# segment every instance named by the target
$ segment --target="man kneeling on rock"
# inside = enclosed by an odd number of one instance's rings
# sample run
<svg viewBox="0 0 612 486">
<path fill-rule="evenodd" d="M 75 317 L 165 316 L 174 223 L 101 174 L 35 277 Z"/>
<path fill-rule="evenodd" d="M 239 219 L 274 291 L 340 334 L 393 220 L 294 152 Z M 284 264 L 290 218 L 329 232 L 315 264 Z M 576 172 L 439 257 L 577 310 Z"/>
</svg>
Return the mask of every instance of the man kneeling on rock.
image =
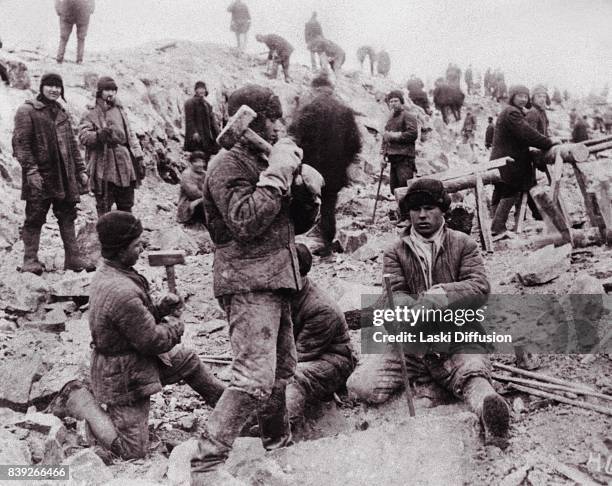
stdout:
<svg viewBox="0 0 612 486">
<path fill-rule="evenodd" d="M 384 253 L 383 273 L 389 276 L 397 305 L 416 305 L 431 309 L 449 309 L 470 301 L 472 305 L 481 306 L 491 289 L 476 242 L 465 234 L 445 227 L 444 216 L 450 205 L 450 199 L 441 182 L 433 179 L 422 178 L 410 186 L 405 197 L 399 203 L 400 214 L 411 223 L 394 245 Z M 434 381 L 468 403 L 469 408 L 478 415 L 484 428 L 486 439 L 505 436 L 509 426 L 509 409 L 502 397 L 496 393 L 490 383 L 491 367 L 484 348 L 479 344 L 454 343 L 443 353 L 428 352 L 423 354 L 403 354 L 411 380 L 419 382 Z M 403 386 L 401 366 L 394 349 L 387 343 L 383 354 L 366 354 L 347 384 L 350 394 L 370 403 L 383 403 Z"/>
<path fill-rule="evenodd" d="M 51 412 L 59 416 L 70 415 L 86 421 L 99 443 L 123 459 L 145 457 L 149 444 L 148 421 L 151 395 L 161 391 L 162 386 L 183 380 L 214 407 L 223 392 L 223 386 L 202 363 L 194 351 L 179 345 L 185 327 L 179 319 L 182 304 L 178 296 L 171 294 L 164 295 L 156 306 L 152 301 L 147 280 L 133 269 L 143 249 L 140 236 L 143 230 L 142 223 L 129 212 L 113 211 L 101 216 L 96 225 L 104 261 L 91 282 L 89 322 L 92 339 L 91 378 L 95 400 L 78 380 L 69 382 L 52 405 Z M 105 413 L 98 404 L 105 404 Z"/>
</svg>

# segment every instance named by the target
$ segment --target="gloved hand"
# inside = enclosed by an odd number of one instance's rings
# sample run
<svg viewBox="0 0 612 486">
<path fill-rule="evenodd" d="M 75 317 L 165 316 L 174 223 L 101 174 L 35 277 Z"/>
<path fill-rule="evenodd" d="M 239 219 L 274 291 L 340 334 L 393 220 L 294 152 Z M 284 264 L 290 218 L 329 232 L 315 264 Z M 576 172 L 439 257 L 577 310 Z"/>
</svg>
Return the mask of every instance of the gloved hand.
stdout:
<svg viewBox="0 0 612 486">
<path fill-rule="evenodd" d="M 274 145 L 268 158 L 269 167 L 261 173 L 257 185 L 259 187 L 272 187 L 278 189 L 282 195 L 289 194 L 295 173 L 301 162 L 303 154 L 302 150 L 289 138 L 283 138 Z"/>
<path fill-rule="evenodd" d="M 43 185 L 43 178 L 36 169 L 34 169 L 29 171 L 26 175 L 27 183 L 31 192 L 38 194 L 42 193 Z"/>
<path fill-rule="evenodd" d="M 311 194 L 320 199 L 322 187 L 323 187 L 325 183 L 322 175 L 315 169 L 309 165 L 305 164 L 301 164 L 301 177 L 296 177 L 296 185 L 304 185 Z"/>
<path fill-rule="evenodd" d="M 159 313 L 163 317 L 170 315 L 177 317 L 180 315 L 184 306 L 184 302 L 182 298 L 177 295 L 173 293 L 168 293 L 161 297 L 160 301 L 158 302 L 157 307 Z"/>
<path fill-rule="evenodd" d="M 144 162 L 144 158 L 141 156 L 135 158 L 137 173 L 137 175 L 138 179 L 142 180 L 145 178 L 146 174 L 146 166 Z"/>
<path fill-rule="evenodd" d="M 107 127 L 100 129 L 97 133 L 97 139 L 99 143 L 104 144 L 108 143 L 111 139 L 112 133 L 111 129 Z"/>
<path fill-rule="evenodd" d="M 89 181 L 89 180 L 88 176 L 86 172 L 81 172 L 79 175 L 79 181 L 82 186 L 86 187 Z"/>
<path fill-rule="evenodd" d="M 168 326 L 174 328 L 178 335 L 182 336 L 184 332 L 184 326 L 183 322 L 177 317 L 175 316 L 173 317 L 166 317 L 166 319 Z"/>
</svg>

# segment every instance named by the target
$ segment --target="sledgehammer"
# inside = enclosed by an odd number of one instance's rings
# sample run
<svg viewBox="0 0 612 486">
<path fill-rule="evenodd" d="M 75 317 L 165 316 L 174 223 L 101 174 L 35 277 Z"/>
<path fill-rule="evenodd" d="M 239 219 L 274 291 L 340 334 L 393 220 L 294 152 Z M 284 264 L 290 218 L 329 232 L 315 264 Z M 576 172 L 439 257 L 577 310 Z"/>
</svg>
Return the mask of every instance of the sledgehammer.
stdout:
<svg viewBox="0 0 612 486">
<path fill-rule="evenodd" d="M 229 120 L 227 124 L 216 139 L 217 143 L 227 150 L 231 149 L 240 138 L 244 137 L 260 149 L 265 155 L 269 155 L 273 146 L 249 128 L 250 123 L 257 117 L 257 113 L 247 105 L 243 105 L 238 110 Z"/>
<path fill-rule="evenodd" d="M 174 265 L 179 264 L 185 264 L 185 255 L 184 251 L 171 250 L 167 251 L 161 251 L 149 252 L 148 257 L 149 266 L 165 266 L 168 285 L 169 289 L 171 293 L 178 295 L 177 291 Z"/>
</svg>

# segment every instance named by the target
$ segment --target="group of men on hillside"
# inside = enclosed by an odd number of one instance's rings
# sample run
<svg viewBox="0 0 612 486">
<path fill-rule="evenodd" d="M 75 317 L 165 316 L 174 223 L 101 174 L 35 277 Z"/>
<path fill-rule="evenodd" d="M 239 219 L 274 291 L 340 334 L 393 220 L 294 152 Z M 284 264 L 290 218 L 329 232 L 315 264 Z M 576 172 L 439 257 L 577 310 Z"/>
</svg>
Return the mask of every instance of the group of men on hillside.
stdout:
<svg viewBox="0 0 612 486">
<path fill-rule="evenodd" d="M 119 88 L 111 77 L 99 79 L 95 106 L 86 113 L 75 136 L 67 113 L 57 101 L 64 94 L 62 77 L 52 73 L 42 76 L 38 98 L 21 106 L 15 115 L 14 152 L 23 168 L 23 193 L 26 203 L 24 271 L 43 272 L 36 256 L 40 231 L 50 206 L 57 216 L 66 252 L 66 269 L 81 270 L 73 241 L 77 201 L 88 185 L 94 190 L 99 218 L 96 227 L 104 258 L 93 279 L 89 315 L 92 344 L 91 378 L 93 395 L 79 382 L 68 382 L 49 410 L 87 420 L 100 445 L 121 458 L 143 457 L 147 452 L 150 397 L 165 385 L 183 380 L 214 408 L 199 441 L 198 451 L 192 461 L 192 483 L 203 484 L 223 465 L 235 439 L 255 413 L 264 446 L 269 450 L 291 444 L 291 425 L 299 422 L 309 401 L 327 399 L 344 386 L 357 365 L 343 314 L 307 276 L 313 260 L 307 247 L 295 244 L 294 236 L 310 229 L 321 212 L 322 255 L 328 254 L 335 231 L 335 206 L 339 189 L 347 184 L 346 171 L 362 148 L 354 112 L 336 97 L 329 77 L 323 74 L 313 79 L 312 90 L 288 129 L 292 137 L 277 140 L 278 124 L 283 115 L 279 99 L 269 88 L 247 84 L 228 96 L 229 115 L 245 104 L 258 114 L 250 128 L 274 146 L 267 157 L 245 138 L 217 155 L 215 120 L 206 99 L 206 84 L 196 83 L 196 96 L 186 102 L 186 148 L 191 152 L 192 192 L 202 196 L 190 211 L 201 216 L 215 245 L 213 291 L 228 318 L 233 358 L 229 386 L 218 381 L 193 350 L 181 346 L 183 301 L 171 293 L 154 302 L 146 279 L 132 268 L 143 250 L 142 223 L 132 212 L 135 188 L 144 176 L 143 154 L 116 95 Z M 446 306 L 467 293 L 485 297 L 489 288 L 475 242 L 445 227 L 443 215 L 450 201 L 441 183 L 424 178 L 412 186 L 400 204 L 400 213 L 411 224 L 394 248 L 385 253 L 384 272 L 394 274 L 394 289 L 419 296 L 414 305 Z M 428 372 L 415 368 L 415 380 L 426 375 L 465 399 L 481 419 L 488 434 L 504 435 L 508 429 L 509 409 L 489 384 L 489 366 L 484 355 L 468 360 L 460 350 L 435 362 L 426 358 Z M 418 133 L 416 119 L 405 111 L 401 90 L 387 95 L 391 114 L 384 133 L 384 153 L 392 168 L 394 188 L 414 175 L 414 144 Z M 349 380 L 349 392 L 367 401 L 378 401 L 398 388 L 397 384 L 382 393 L 368 388 L 369 384 L 386 382 L 398 362 L 390 360 L 383 367 L 363 362 L 354 375 L 381 373 L 382 381 Z M 446 249 L 452 257 L 451 268 L 465 268 L 458 280 L 435 256 Z M 77 142 L 87 148 L 88 166 L 83 163 Z M 430 275 L 421 283 L 405 276 Z"/>
</svg>

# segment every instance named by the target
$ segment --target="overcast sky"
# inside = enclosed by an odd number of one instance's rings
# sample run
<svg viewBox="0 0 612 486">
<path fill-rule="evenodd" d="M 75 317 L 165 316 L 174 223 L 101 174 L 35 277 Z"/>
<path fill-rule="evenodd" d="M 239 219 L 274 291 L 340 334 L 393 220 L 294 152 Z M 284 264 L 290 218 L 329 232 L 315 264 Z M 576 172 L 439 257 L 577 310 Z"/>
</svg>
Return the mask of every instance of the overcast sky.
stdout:
<svg viewBox="0 0 612 486">
<path fill-rule="evenodd" d="M 509 83 L 521 82 L 531 86 L 540 81 L 583 93 L 595 88 L 598 92 L 606 82 L 612 82 L 612 0 L 270 0 L 246 0 L 253 19 L 248 48 L 252 52 L 262 52 L 266 48 L 254 41 L 254 33 L 277 33 L 287 38 L 295 47 L 294 60 L 306 62 L 308 58 L 303 39 L 303 27 L 313 10 L 317 11 L 326 36 L 340 44 L 347 53 L 347 67 L 356 67 L 356 47 L 365 44 L 387 49 L 392 59 L 392 77 L 402 82 L 413 72 L 430 81 L 443 73 L 449 61 L 457 62 L 464 70 L 469 63 L 482 72 L 489 66 L 503 68 Z M 91 22 L 87 48 L 97 50 L 137 45 L 151 40 L 178 39 L 233 44 L 235 39 L 228 29 L 230 15 L 225 11 L 231 0 L 98 0 Z M 54 55 L 58 36 L 58 23 L 52 0 L 0 0 L 0 34 L 7 48 L 42 46 Z M 74 50 L 73 38 L 68 48 Z"/>
</svg>

